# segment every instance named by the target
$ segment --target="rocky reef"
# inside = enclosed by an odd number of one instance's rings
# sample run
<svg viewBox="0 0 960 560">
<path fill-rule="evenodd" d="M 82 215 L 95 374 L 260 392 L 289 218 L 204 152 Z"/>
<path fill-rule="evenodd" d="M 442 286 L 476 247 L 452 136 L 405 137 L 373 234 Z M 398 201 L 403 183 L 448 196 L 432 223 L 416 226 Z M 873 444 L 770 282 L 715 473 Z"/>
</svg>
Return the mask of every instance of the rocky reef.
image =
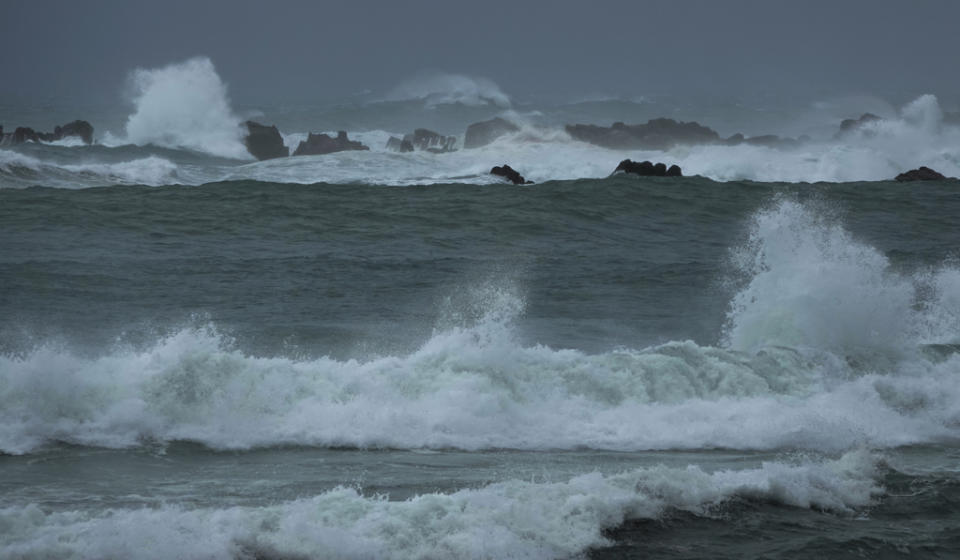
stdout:
<svg viewBox="0 0 960 560">
<path fill-rule="evenodd" d="M 325 134 L 318 134 L 310 133 L 306 141 L 301 141 L 292 156 L 313 155 L 320 155 L 342 151 L 355 150 L 369 150 L 368 147 L 357 141 L 353 141 L 349 140 L 345 131 L 339 131 L 335 138 Z"/>
<path fill-rule="evenodd" d="M 620 172 L 634 174 L 642 176 L 671 177 L 682 177 L 682 171 L 680 167 L 676 165 L 672 165 L 668 168 L 665 163 L 653 163 L 649 161 L 635 162 L 629 159 L 621 161 L 613 173 L 615 174 Z"/>
<path fill-rule="evenodd" d="M 30 141 L 35 142 L 54 142 L 70 137 L 78 137 L 86 144 L 92 144 L 94 128 L 89 122 L 82 120 L 77 120 L 61 126 L 56 126 L 53 132 L 38 132 L 28 127 L 18 127 L 11 133 L 4 133 L 0 125 L 0 145 L 15 145 Z"/>
<path fill-rule="evenodd" d="M 425 151 L 433 153 L 445 153 L 456 151 L 456 146 L 457 140 L 456 136 L 445 136 L 431 130 L 422 128 L 418 128 L 411 134 L 407 134 L 403 138 L 391 137 L 388 141 L 386 147 L 389 150 L 403 153 L 415 151 Z"/>
</svg>

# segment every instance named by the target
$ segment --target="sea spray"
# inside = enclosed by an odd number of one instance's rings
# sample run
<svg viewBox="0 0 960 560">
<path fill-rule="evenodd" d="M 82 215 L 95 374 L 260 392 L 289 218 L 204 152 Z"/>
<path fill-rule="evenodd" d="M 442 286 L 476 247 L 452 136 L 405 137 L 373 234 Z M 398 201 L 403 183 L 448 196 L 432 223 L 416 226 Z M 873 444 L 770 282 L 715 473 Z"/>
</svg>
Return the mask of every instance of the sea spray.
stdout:
<svg viewBox="0 0 960 560">
<path fill-rule="evenodd" d="M 428 107 L 443 104 L 452 104 L 457 103 L 469 106 L 492 105 L 503 108 L 511 107 L 510 97 L 493 81 L 482 77 L 475 77 L 459 74 L 433 73 L 416 76 L 398 85 L 385 96 L 385 101 L 422 100 Z"/>
<path fill-rule="evenodd" d="M 202 56 L 156 69 L 137 69 L 131 75 L 132 100 L 135 107 L 126 124 L 127 141 L 138 145 L 153 144 L 166 147 L 190 149 L 228 158 L 252 159 L 244 145 L 240 118 L 233 112 L 228 98 L 226 85 L 222 82 L 210 59 Z"/>
<path fill-rule="evenodd" d="M 784 346 L 842 358 L 848 365 L 885 370 L 900 361 L 914 359 L 922 344 L 952 344 L 960 333 L 960 286 L 957 267 L 946 264 L 936 270 L 896 271 L 882 252 L 854 238 L 822 204 L 782 199 L 753 215 L 749 241 L 730 254 L 739 273 L 750 280 L 731 302 L 726 333 L 727 345 L 733 349 L 752 352 L 765 347 Z"/>
</svg>

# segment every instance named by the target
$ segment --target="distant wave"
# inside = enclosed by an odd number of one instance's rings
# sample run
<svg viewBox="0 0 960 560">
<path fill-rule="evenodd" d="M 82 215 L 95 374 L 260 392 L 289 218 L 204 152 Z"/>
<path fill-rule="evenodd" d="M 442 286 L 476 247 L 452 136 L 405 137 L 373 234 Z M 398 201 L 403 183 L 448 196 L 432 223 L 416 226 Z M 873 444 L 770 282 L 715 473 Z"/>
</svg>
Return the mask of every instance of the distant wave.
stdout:
<svg viewBox="0 0 960 560">
<path fill-rule="evenodd" d="M 511 98 L 495 83 L 489 79 L 458 74 L 441 74 L 426 74 L 412 78 L 393 88 L 382 100 L 387 101 L 422 100 L 428 105 L 433 105 L 459 103 L 472 106 L 489 104 L 504 108 L 511 107 Z"/>
<path fill-rule="evenodd" d="M 37 185 L 65 188 L 78 188 L 122 184 L 137 184 L 157 186 L 181 181 L 176 164 L 164 158 L 151 155 L 118 162 L 95 162 L 68 164 L 59 164 L 28 155 L 8 150 L 0 150 L 0 185 L 23 187 Z"/>
</svg>

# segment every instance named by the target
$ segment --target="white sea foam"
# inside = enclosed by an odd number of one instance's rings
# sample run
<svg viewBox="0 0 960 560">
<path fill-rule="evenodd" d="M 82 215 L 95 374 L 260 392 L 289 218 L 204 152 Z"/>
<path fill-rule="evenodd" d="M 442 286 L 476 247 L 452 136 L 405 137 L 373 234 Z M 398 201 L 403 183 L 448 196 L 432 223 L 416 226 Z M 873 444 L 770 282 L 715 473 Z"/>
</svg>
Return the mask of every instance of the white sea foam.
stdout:
<svg viewBox="0 0 960 560">
<path fill-rule="evenodd" d="M 173 183 L 178 181 L 178 166 L 172 162 L 163 158 L 155 156 L 146 157 L 123 162 L 111 163 L 93 163 L 69 165 L 63 165 L 62 169 L 93 179 L 98 182 L 104 182 L 108 184 L 143 184 L 155 186 Z"/>
<path fill-rule="evenodd" d="M 631 519 L 654 519 L 671 509 L 709 516 L 710 508 L 734 497 L 847 513 L 869 505 L 883 491 L 877 480 L 881 473 L 877 458 L 859 449 L 834 460 L 765 463 L 758 469 L 706 472 L 695 466 L 684 468 L 652 467 L 606 476 L 596 473 L 581 475 L 564 482 L 542 483 L 512 480 L 448 494 L 423 494 L 404 501 L 390 501 L 384 497 L 365 497 L 353 488 L 337 488 L 310 498 L 259 508 L 194 509 L 172 506 L 150 509 L 48 513 L 36 506 L 0 508 L 0 547 L 7 557 L 142 558 L 231 558 L 260 556 L 327 558 L 507 558 L 544 559 L 572 556 L 610 543 L 601 532 Z"/>
<path fill-rule="evenodd" d="M 241 126 L 241 119 L 233 112 L 228 98 L 226 85 L 222 82 L 211 61 L 205 57 L 197 57 L 184 62 L 156 69 L 136 69 L 131 76 L 135 110 L 127 120 L 125 142 L 141 145 L 152 144 L 165 147 L 190 149 L 218 156 L 240 159 L 252 159 L 243 144 L 244 131 Z"/>
<path fill-rule="evenodd" d="M 0 149 L 0 170 L 9 172 L 18 168 L 23 169 L 38 170 L 41 164 L 39 160 L 33 157 L 10 150 L 4 149 Z"/>
<path fill-rule="evenodd" d="M 367 360 L 261 358 L 245 354 L 212 328 L 182 330 L 141 351 L 119 349 L 97 358 L 82 357 L 53 347 L 41 347 L 26 355 L 0 357 L 0 451 L 26 454 L 53 440 L 108 447 L 136 446 L 142 441 L 193 440 L 215 448 L 297 445 L 418 448 L 616 449 L 630 450 L 726 447 L 741 449 L 801 448 L 838 451 L 859 445 L 882 447 L 957 440 L 960 435 L 960 355 L 928 356 L 923 344 L 960 341 L 960 271 L 951 267 L 911 275 L 893 272 L 878 251 L 855 240 L 838 224 L 821 218 L 809 207 L 785 200 L 757 214 L 752 238 L 734 257 L 748 278 L 732 303 L 726 347 L 701 346 L 689 341 L 596 354 L 517 344 L 512 322 L 523 309 L 522 299 L 510 289 L 487 286 L 477 290 L 486 311 L 476 323 L 442 327 L 414 353 Z"/>
<path fill-rule="evenodd" d="M 190 182 L 189 178 L 183 177 L 181 169 L 171 161 L 157 156 L 151 156 L 113 163 L 97 162 L 70 164 L 58 164 L 8 150 L 0 150 L 0 171 L 13 175 L 0 184 L 0 189 L 12 181 L 12 186 L 26 186 L 37 184 L 62 188 L 76 188 L 120 184 L 138 184 L 155 186 L 179 182 Z"/>
</svg>

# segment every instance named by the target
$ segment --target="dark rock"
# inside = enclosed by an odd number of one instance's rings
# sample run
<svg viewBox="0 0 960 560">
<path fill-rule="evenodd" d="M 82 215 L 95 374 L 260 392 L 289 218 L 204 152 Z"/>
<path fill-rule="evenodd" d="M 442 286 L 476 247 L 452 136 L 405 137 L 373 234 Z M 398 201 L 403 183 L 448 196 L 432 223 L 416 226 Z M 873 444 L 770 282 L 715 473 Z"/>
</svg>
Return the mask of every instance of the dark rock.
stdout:
<svg viewBox="0 0 960 560">
<path fill-rule="evenodd" d="M 690 145 L 720 142 L 720 138 L 717 132 L 696 122 L 680 122 L 666 118 L 650 119 L 646 124 L 628 125 L 619 122 L 608 128 L 594 125 L 568 125 L 564 128 L 575 139 L 604 147 L 615 149 L 652 149 L 661 150 L 668 149 L 676 145 Z"/>
<path fill-rule="evenodd" d="M 0 127 L 0 141 L 4 144 L 20 144 L 28 141 L 39 142 L 52 142 L 61 140 L 67 137 L 74 136 L 80 137 L 83 142 L 87 144 L 93 144 L 93 127 L 86 121 L 79 120 L 60 126 L 56 126 L 53 133 L 38 132 L 31 128 L 27 127 L 17 127 L 12 134 L 2 134 L 2 127 Z"/>
<path fill-rule="evenodd" d="M 798 140 L 791 138 L 783 138 L 776 135 L 763 135 L 746 138 L 742 142 L 751 145 L 768 147 L 773 148 L 790 148 L 798 146 L 801 142 Z"/>
<path fill-rule="evenodd" d="M 798 139 L 781 137 L 776 135 L 764 135 L 749 137 L 745 137 L 742 133 L 737 133 L 721 141 L 723 145 L 734 146 L 744 144 L 774 148 L 791 148 L 799 146 L 802 143 L 809 141 L 809 137 L 802 137 Z"/>
<path fill-rule="evenodd" d="M 745 139 L 744 135 L 740 133 L 737 133 L 722 141 L 724 144 L 731 145 L 737 145 L 743 143 Z"/>
<path fill-rule="evenodd" d="M 342 151 L 355 150 L 369 150 L 368 147 L 359 142 L 349 140 L 345 131 L 339 131 L 337 137 L 333 138 L 326 134 L 317 134 L 309 133 L 307 141 L 301 141 L 293 154 L 294 156 L 307 155 L 320 155 Z"/>
<path fill-rule="evenodd" d="M 396 152 L 405 153 L 414 151 L 414 145 L 408 140 L 395 137 L 390 137 L 385 148 Z"/>
<path fill-rule="evenodd" d="M 504 119 L 498 117 L 490 120 L 471 124 L 467 128 L 464 141 L 464 149 L 478 148 L 491 143 L 503 135 L 518 131 L 518 126 Z"/>
<path fill-rule="evenodd" d="M 865 124 L 881 120 L 883 118 L 871 113 L 864 113 L 857 119 L 846 119 L 841 122 L 839 129 L 835 136 L 836 138 L 859 129 Z"/>
<path fill-rule="evenodd" d="M 29 141 L 38 142 L 40 141 L 38 133 L 31 128 L 27 127 L 17 127 L 14 131 L 12 138 L 12 144 L 20 144 Z"/>
<path fill-rule="evenodd" d="M 532 184 L 532 182 L 528 181 L 515 170 L 508 165 L 504 164 L 503 166 L 498 166 L 491 169 L 490 174 L 506 178 L 514 184 Z"/>
<path fill-rule="evenodd" d="M 387 149 L 403 153 L 416 150 L 437 153 L 444 153 L 456 151 L 456 146 L 457 138 L 454 136 L 445 136 L 427 129 L 419 128 L 414 131 L 414 133 L 405 135 L 402 140 L 393 136 L 388 140 Z"/>
<path fill-rule="evenodd" d="M 927 167 L 923 166 L 922 167 L 902 173 L 896 176 L 895 180 L 900 182 L 919 181 L 944 180 L 946 177 L 938 172 Z"/>
<path fill-rule="evenodd" d="M 415 130 L 410 141 L 416 150 L 431 151 L 442 153 L 454 151 L 457 138 L 454 136 L 444 136 L 430 130 L 420 128 Z"/>
<path fill-rule="evenodd" d="M 682 176 L 682 171 L 680 167 L 676 165 L 671 165 L 668 169 L 664 163 L 660 163 L 654 164 L 649 161 L 637 162 L 627 159 L 620 162 L 614 173 L 620 172 L 636 174 L 642 176 L 677 177 Z"/>
<path fill-rule="evenodd" d="M 249 152 L 259 160 L 264 160 L 289 156 L 289 148 L 284 144 L 283 139 L 276 126 L 267 126 L 251 121 L 247 121 L 246 124 L 248 130 L 248 134 L 245 138 L 245 144 Z"/>
<path fill-rule="evenodd" d="M 83 142 L 88 145 L 93 143 L 93 127 L 88 121 L 77 120 L 59 127 L 58 125 L 53 132 L 56 141 L 69 136 L 79 136 Z"/>
</svg>

